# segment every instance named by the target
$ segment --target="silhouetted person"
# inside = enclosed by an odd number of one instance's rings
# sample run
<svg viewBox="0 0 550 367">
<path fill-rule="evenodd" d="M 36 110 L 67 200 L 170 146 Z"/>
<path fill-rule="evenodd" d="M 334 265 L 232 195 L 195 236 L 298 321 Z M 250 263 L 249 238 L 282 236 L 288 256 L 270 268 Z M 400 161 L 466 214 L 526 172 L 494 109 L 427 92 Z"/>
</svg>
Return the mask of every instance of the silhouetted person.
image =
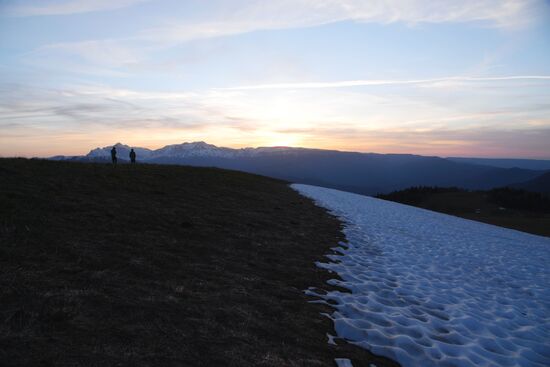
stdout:
<svg viewBox="0 0 550 367">
<path fill-rule="evenodd" d="M 112 163 L 115 164 L 117 163 L 116 151 L 116 147 L 113 146 L 112 150 L 111 148 L 111 153 Z"/>
<path fill-rule="evenodd" d="M 132 148 L 129 154 L 130 160 L 132 164 L 136 163 L 136 154 L 133 148 Z"/>
</svg>

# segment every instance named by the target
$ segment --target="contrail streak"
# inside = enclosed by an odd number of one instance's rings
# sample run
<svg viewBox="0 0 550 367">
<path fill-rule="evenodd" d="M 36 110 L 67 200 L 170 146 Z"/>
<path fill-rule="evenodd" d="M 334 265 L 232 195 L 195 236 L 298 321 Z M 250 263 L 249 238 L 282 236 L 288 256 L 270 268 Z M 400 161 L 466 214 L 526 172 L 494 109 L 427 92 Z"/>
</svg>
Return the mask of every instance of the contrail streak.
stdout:
<svg viewBox="0 0 550 367">
<path fill-rule="evenodd" d="M 469 82 L 500 81 L 523 80 L 535 80 L 550 81 L 550 76 L 546 75 L 523 75 L 519 76 L 508 76 L 486 77 L 461 77 L 463 76 L 424 79 L 402 80 L 354 80 L 331 82 L 311 82 L 289 83 L 266 84 L 220 88 L 218 89 L 227 90 L 251 90 L 274 89 L 306 89 L 329 88 L 337 88 L 361 86 L 405 85 L 416 84 L 424 84 L 442 82 L 454 82 L 452 81 Z"/>
</svg>

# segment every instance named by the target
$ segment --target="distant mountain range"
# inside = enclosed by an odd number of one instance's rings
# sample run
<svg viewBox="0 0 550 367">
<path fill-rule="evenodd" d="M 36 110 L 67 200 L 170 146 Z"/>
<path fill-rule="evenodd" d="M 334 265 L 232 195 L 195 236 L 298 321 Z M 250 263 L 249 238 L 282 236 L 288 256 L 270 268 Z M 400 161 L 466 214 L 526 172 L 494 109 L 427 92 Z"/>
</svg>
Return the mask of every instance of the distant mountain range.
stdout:
<svg viewBox="0 0 550 367">
<path fill-rule="evenodd" d="M 154 150 L 134 146 L 138 162 L 149 163 L 207 166 L 238 170 L 279 178 L 293 182 L 310 184 L 370 195 L 398 190 L 413 186 L 454 186 L 470 189 L 487 189 L 527 182 L 540 176 L 546 171 L 520 168 L 506 168 L 474 163 L 461 162 L 454 158 L 449 159 L 406 154 L 383 154 L 346 152 L 330 150 L 284 147 L 268 147 L 235 149 L 220 147 L 202 142 L 195 142 L 170 145 Z M 93 149 L 85 156 L 57 156 L 50 159 L 96 162 L 110 161 L 111 146 Z M 115 144 L 119 161 L 127 160 L 130 147 L 120 143 Z"/>
</svg>

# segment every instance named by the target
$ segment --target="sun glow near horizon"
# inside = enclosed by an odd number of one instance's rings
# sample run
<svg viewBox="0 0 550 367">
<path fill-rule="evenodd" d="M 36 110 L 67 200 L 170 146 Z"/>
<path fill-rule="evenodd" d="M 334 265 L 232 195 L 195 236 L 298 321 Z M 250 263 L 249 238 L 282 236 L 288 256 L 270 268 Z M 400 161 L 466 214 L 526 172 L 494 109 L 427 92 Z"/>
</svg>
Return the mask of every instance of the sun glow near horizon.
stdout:
<svg viewBox="0 0 550 367">
<path fill-rule="evenodd" d="M 550 38 L 550 5 L 542 1 L 513 0 L 463 1 L 458 8 L 454 4 L 415 0 L 397 7 L 390 1 L 379 2 L 376 8 L 368 1 L 326 1 L 322 7 L 308 1 L 285 2 L 276 0 L 265 3 L 234 0 L 193 1 L 182 3 L 174 0 L 93 2 L 88 4 L 73 0 L 28 1 L 0 5 L 0 82 L 0 156 L 39 156 L 85 154 L 91 148 L 120 142 L 153 148 L 189 141 L 203 141 L 226 147 L 291 146 L 352 151 L 457 156 L 550 158 Z"/>
</svg>

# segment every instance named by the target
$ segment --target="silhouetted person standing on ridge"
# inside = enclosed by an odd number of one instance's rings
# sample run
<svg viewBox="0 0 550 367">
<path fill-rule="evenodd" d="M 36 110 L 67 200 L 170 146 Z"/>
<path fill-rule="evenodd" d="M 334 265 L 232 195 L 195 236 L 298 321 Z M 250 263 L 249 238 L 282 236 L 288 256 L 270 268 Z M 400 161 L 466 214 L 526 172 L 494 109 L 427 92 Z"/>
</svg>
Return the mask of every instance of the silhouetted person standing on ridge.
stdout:
<svg viewBox="0 0 550 367">
<path fill-rule="evenodd" d="M 116 147 L 114 145 L 112 149 L 111 148 L 111 153 L 112 163 L 115 164 L 117 163 L 116 151 Z"/>
<path fill-rule="evenodd" d="M 132 164 L 135 164 L 136 162 L 136 154 L 133 148 L 132 148 L 129 154 L 130 160 Z"/>
</svg>

